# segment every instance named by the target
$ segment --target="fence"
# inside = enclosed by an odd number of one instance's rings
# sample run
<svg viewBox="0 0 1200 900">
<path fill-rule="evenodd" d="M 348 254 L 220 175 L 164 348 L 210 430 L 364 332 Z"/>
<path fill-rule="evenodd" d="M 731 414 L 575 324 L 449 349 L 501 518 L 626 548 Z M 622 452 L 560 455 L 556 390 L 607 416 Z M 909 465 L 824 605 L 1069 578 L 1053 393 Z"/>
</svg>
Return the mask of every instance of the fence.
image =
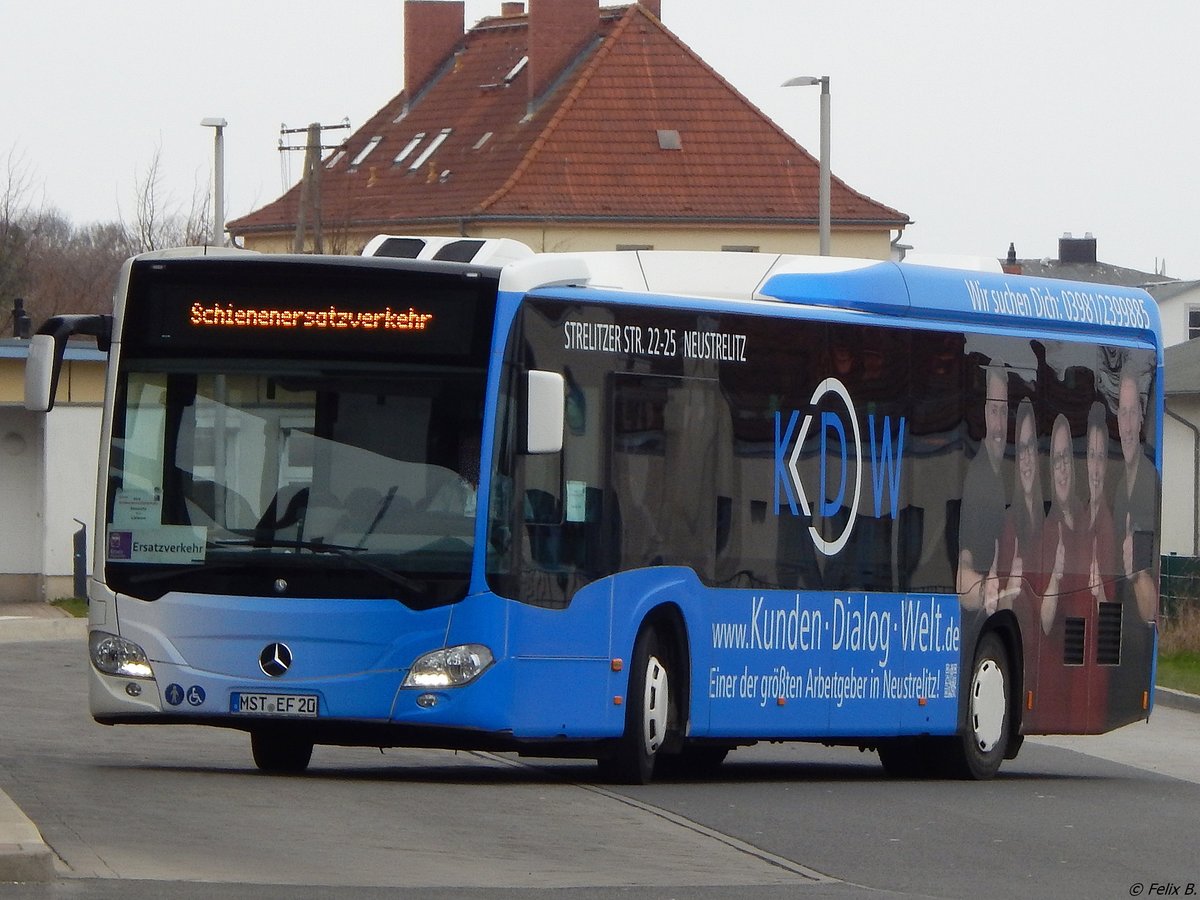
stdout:
<svg viewBox="0 0 1200 900">
<path fill-rule="evenodd" d="M 1170 554 L 1161 557 L 1160 582 L 1160 616 L 1164 627 L 1191 611 L 1200 609 L 1200 557 L 1186 557 Z"/>
</svg>

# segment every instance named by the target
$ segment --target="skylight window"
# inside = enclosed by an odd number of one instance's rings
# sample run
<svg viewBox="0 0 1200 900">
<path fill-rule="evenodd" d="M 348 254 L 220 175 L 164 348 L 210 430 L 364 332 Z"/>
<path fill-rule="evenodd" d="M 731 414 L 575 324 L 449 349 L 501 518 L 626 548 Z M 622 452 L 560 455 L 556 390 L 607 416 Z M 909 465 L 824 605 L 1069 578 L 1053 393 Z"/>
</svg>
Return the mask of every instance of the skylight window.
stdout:
<svg viewBox="0 0 1200 900">
<path fill-rule="evenodd" d="M 415 171 L 421 168 L 432 156 L 452 132 L 452 128 L 444 128 L 440 132 L 421 153 L 413 162 L 409 167 L 410 171 Z"/>
<path fill-rule="evenodd" d="M 522 57 L 504 77 L 504 83 L 511 83 L 527 65 L 529 60 L 528 55 Z"/>
<path fill-rule="evenodd" d="M 414 136 L 396 156 L 393 161 L 393 164 L 399 165 L 411 154 L 426 136 L 426 132 L 419 132 Z"/>
<path fill-rule="evenodd" d="M 657 136 L 660 149 L 667 150 L 682 150 L 682 145 L 681 136 L 679 131 L 674 129 L 657 129 Z"/>
<path fill-rule="evenodd" d="M 482 148 L 492 136 L 494 132 L 488 131 L 482 135 L 474 145 L 472 149 L 477 150 Z"/>
<path fill-rule="evenodd" d="M 325 165 L 326 169 L 333 169 L 345 156 L 347 152 L 343 149 L 339 149 L 329 160 Z"/>
<path fill-rule="evenodd" d="M 373 136 L 366 145 L 351 162 L 351 168 L 357 168 L 378 145 L 382 140 L 382 136 Z"/>
</svg>

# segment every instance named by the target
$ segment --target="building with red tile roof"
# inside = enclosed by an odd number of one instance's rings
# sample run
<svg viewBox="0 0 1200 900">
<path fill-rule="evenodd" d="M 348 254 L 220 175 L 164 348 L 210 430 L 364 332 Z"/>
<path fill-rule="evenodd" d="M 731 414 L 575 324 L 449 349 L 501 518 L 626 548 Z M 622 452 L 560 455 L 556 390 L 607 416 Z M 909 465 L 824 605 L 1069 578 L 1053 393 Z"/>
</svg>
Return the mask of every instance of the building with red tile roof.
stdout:
<svg viewBox="0 0 1200 900">
<path fill-rule="evenodd" d="M 659 249 L 742 249 L 817 252 L 819 163 L 662 24 L 657 0 L 615 8 L 598 8 L 595 0 L 530 0 L 530 4 L 503 2 L 501 15 L 484 19 L 465 32 L 463 0 L 405 0 L 405 87 L 330 156 L 310 166 L 320 179 L 297 185 L 277 200 L 229 224 L 229 232 L 253 249 L 313 251 L 318 228 L 324 252 L 356 252 L 378 232 L 517 238 L 539 251 L 653 247 Z M 884 258 L 910 218 L 833 178 L 831 186 L 832 249 L 834 254 Z M 303 217 L 302 244 L 294 243 Z"/>
</svg>

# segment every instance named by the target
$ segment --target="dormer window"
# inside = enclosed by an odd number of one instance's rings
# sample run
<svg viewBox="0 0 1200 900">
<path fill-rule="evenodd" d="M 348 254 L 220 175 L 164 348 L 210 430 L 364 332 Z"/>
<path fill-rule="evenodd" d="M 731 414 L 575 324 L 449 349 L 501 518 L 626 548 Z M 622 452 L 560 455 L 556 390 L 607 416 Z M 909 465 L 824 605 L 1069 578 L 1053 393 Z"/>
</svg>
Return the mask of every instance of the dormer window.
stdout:
<svg viewBox="0 0 1200 900">
<path fill-rule="evenodd" d="M 421 168 L 432 156 L 452 132 L 452 128 L 444 128 L 439 133 L 412 163 L 409 167 L 410 171 L 415 171 Z"/>
<path fill-rule="evenodd" d="M 357 168 L 379 144 L 382 140 L 382 136 L 373 136 L 364 147 L 352 161 L 350 165 L 351 169 Z"/>
<path fill-rule="evenodd" d="M 393 161 L 393 164 L 398 165 L 408 158 L 420 143 L 425 139 L 426 132 L 419 132 L 414 136 L 396 156 Z"/>
<path fill-rule="evenodd" d="M 521 58 L 504 77 L 504 82 L 507 84 L 512 82 L 528 64 L 529 59 L 527 55 Z"/>
</svg>

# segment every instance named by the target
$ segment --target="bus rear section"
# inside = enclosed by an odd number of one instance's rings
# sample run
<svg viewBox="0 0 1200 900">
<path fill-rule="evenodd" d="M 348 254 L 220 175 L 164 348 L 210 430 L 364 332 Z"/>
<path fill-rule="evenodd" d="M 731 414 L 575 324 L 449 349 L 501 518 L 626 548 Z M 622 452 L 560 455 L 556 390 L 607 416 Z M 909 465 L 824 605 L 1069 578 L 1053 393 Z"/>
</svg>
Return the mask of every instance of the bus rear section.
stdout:
<svg viewBox="0 0 1200 900">
<path fill-rule="evenodd" d="M 509 505 L 492 508 L 496 523 L 524 519 L 513 542 L 489 568 L 497 592 L 524 604 L 571 611 L 585 587 L 612 581 L 612 657 L 630 670 L 625 737 L 664 762 L 719 759 L 731 748 L 758 740 L 808 740 L 876 749 L 890 772 L 990 777 L 1030 733 L 1099 733 L 1146 717 L 1152 707 L 1161 412 L 1161 353 L 1153 303 L 1140 291 L 846 260 L 764 276 L 745 297 L 678 297 L 652 281 L 659 254 L 640 254 L 647 277 L 639 292 L 550 287 L 525 296 L 510 333 L 505 394 L 518 403 L 523 375 L 533 367 L 563 374 L 566 414 L 562 453 L 527 455 L 498 423 L 496 483 L 511 484 Z M 683 266 L 716 264 L 699 254 L 679 254 Z M 635 780 L 649 776 L 631 764 L 624 772 Z"/>
</svg>

